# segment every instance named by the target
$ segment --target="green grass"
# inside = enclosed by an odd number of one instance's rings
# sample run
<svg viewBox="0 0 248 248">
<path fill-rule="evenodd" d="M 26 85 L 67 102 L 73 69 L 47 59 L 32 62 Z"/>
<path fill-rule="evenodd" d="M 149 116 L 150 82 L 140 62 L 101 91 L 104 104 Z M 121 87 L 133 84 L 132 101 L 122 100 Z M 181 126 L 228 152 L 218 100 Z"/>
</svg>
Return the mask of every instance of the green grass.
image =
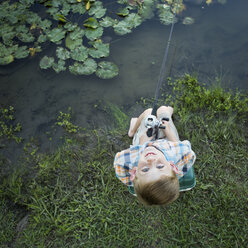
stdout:
<svg viewBox="0 0 248 248">
<path fill-rule="evenodd" d="M 181 194 L 178 200 L 169 206 L 148 208 L 143 206 L 129 193 L 127 188 L 116 178 L 113 167 L 113 159 L 116 152 L 129 146 L 130 141 L 127 137 L 127 126 L 110 131 L 95 130 L 87 131 L 67 132 L 64 145 L 51 154 L 40 154 L 36 148 L 29 150 L 29 158 L 23 163 L 21 168 L 9 174 L 2 173 L 0 184 L 0 196 L 1 202 L 0 215 L 1 219 L 0 234 L 0 247 L 51 247 L 156 247 L 160 248 L 169 247 L 246 247 L 248 230 L 247 207 L 247 166 L 248 162 L 247 147 L 247 132 L 248 112 L 247 95 L 236 93 L 227 92 L 220 88 L 207 89 L 193 77 L 187 76 L 172 84 L 174 91 L 172 95 L 166 97 L 166 104 L 173 104 L 175 111 L 175 123 L 182 139 L 189 139 L 197 156 L 195 171 L 198 185 L 192 190 Z M 16 227 L 20 220 L 23 211 L 29 214 L 28 224 L 22 231 L 17 231 Z M 64 124 L 62 116 L 66 117 L 66 127 L 76 127 L 70 124 L 70 115 L 61 114 L 60 122 Z M 120 114 L 121 123 L 125 123 L 125 114 Z M 122 112 L 114 107 L 114 116 Z M 15 209 L 19 209 L 18 215 Z"/>
</svg>

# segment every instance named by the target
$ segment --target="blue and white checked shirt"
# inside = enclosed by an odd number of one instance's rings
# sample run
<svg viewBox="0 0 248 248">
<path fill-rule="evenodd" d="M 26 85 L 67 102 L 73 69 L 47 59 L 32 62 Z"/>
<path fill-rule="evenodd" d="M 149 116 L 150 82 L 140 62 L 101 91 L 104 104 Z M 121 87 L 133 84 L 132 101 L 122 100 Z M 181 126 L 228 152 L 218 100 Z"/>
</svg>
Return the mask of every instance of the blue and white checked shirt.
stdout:
<svg viewBox="0 0 248 248">
<path fill-rule="evenodd" d="M 138 166 L 139 159 L 141 154 L 147 146 L 154 146 L 163 153 L 167 161 L 171 161 L 175 164 L 179 171 L 178 178 L 181 178 L 191 167 L 194 163 L 196 158 L 195 153 L 191 149 L 191 145 L 188 140 L 175 142 L 168 141 L 165 139 L 159 139 L 154 141 L 148 141 L 142 145 L 132 146 L 128 149 L 122 151 L 116 154 L 114 162 L 114 166 L 117 178 L 121 180 L 125 184 L 129 186 L 133 185 L 130 179 L 132 169 Z"/>
</svg>

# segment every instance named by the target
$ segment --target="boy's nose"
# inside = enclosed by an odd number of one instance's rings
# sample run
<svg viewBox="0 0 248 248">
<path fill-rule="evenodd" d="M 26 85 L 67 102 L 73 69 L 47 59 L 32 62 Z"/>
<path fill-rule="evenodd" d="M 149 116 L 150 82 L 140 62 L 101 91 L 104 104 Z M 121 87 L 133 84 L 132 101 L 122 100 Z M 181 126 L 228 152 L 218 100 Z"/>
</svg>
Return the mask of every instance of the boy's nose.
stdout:
<svg viewBox="0 0 248 248">
<path fill-rule="evenodd" d="M 157 158 L 153 156 L 151 156 L 147 158 L 147 162 L 150 162 L 148 163 L 154 162 Z"/>
</svg>

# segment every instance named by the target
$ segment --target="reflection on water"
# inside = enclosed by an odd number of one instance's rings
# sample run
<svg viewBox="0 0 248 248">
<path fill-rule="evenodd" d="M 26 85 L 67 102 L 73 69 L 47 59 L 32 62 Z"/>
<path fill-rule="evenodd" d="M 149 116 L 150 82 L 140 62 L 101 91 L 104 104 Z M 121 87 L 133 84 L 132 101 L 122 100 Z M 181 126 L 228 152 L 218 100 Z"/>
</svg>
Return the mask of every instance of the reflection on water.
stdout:
<svg viewBox="0 0 248 248">
<path fill-rule="evenodd" d="M 40 71 L 39 66 L 39 60 L 42 55 L 26 62 L 10 74 L 0 76 L 0 90 L 1 104 L 11 105 L 15 107 L 17 120 L 22 123 L 23 129 L 21 136 L 25 138 L 32 136 L 38 136 L 45 148 L 47 144 L 43 142 L 46 132 L 54 123 L 60 111 L 66 111 L 70 105 L 75 113 L 76 125 L 94 127 L 107 123 L 103 112 L 97 111 L 94 105 L 101 101 L 106 101 L 128 108 L 134 104 L 136 100 L 143 96 L 154 96 L 159 71 L 167 41 L 170 27 L 162 25 L 156 20 L 146 22 L 129 35 L 121 37 L 112 36 L 105 39 L 112 39 L 110 59 L 120 67 L 119 76 L 111 80 L 102 80 L 94 76 L 74 76 L 67 72 L 59 74 L 49 71 Z M 194 17 L 195 24 L 186 26 L 181 24 L 176 24 L 170 49 L 167 71 L 172 76 L 177 76 L 189 72 L 196 72 L 202 81 L 209 82 L 217 77 L 222 78 L 225 87 L 247 89 L 248 71 L 248 63 L 247 59 L 248 51 L 248 39 L 247 32 L 248 20 L 247 16 L 248 0 L 229 0 L 226 5 L 214 5 L 204 8 L 200 5 L 189 5 L 184 15 Z M 4 72 L 7 68 L 0 68 Z"/>
</svg>

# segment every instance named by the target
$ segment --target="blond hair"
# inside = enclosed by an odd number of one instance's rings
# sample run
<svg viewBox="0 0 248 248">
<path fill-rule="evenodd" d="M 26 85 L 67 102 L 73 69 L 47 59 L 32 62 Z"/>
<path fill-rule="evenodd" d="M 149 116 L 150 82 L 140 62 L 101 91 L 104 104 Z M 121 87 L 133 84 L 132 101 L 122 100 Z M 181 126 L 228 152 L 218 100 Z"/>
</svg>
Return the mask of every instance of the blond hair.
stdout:
<svg viewBox="0 0 248 248">
<path fill-rule="evenodd" d="M 157 180 L 155 181 L 150 181 L 146 183 L 142 183 L 142 182 L 143 181 L 136 177 L 133 182 L 135 192 L 139 200 L 146 205 L 166 205 L 174 201 L 178 198 L 179 194 L 179 181 L 175 172 L 173 170 L 173 175 L 174 176 L 170 177 L 163 175 Z"/>
</svg>

